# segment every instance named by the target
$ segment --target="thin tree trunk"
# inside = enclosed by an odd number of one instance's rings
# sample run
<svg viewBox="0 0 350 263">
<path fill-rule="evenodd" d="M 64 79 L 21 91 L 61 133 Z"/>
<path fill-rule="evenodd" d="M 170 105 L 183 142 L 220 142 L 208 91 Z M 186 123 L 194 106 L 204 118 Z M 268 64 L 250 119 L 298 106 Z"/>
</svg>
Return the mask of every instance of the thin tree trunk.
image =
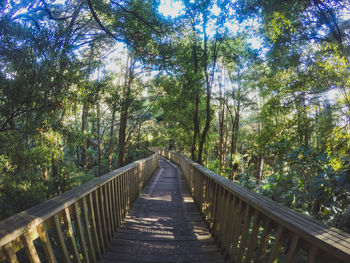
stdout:
<svg viewBox="0 0 350 263">
<path fill-rule="evenodd" d="M 208 48 L 207 46 L 208 42 L 208 38 L 206 30 L 207 28 L 207 21 L 208 17 L 204 15 L 203 20 L 204 44 L 204 48 L 203 53 L 204 51 L 203 69 L 205 74 L 206 92 L 206 120 L 204 128 L 200 138 L 197 162 L 202 165 L 202 156 L 204 143 L 208 132 L 210 127 L 211 117 L 210 111 L 211 93 L 211 80 L 213 80 L 209 78 L 208 67 Z M 215 67 L 216 57 L 217 55 L 216 44 L 215 42 L 215 46 L 213 54 L 213 70 Z"/>
<path fill-rule="evenodd" d="M 101 124 L 100 107 L 98 99 L 97 101 L 96 107 L 97 115 L 97 138 L 98 156 L 98 175 L 99 177 L 102 176 L 102 158 L 101 141 L 101 134 L 100 136 L 101 130 Z"/>
<path fill-rule="evenodd" d="M 126 64 L 125 75 L 125 80 L 123 90 L 123 95 L 120 116 L 120 125 L 118 143 L 118 166 L 120 167 L 124 165 L 125 165 L 126 140 L 126 131 L 127 125 L 128 111 L 130 100 L 131 85 L 133 77 L 133 63 L 132 58 L 128 55 Z"/>
<path fill-rule="evenodd" d="M 58 172 L 58 164 L 57 157 L 55 152 L 52 152 L 51 164 L 52 170 L 52 178 L 53 176 L 55 190 L 57 195 L 61 194 L 60 193 L 59 177 Z"/>
<path fill-rule="evenodd" d="M 258 167 L 257 180 L 260 181 L 263 179 L 263 175 L 264 161 L 264 157 L 262 153 L 260 153 L 258 157 L 258 161 L 257 165 Z"/>
<path fill-rule="evenodd" d="M 128 110 L 127 112 L 127 107 L 124 106 L 121 113 L 120 120 L 119 138 L 118 145 L 119 149 L 118 154 L 118 166 L 121 167 L 125 164 L 125 151 L 126 147 L 125 142 L 126 136 L 127 118 Z"/>
<path fill-rule="evenodd" d="M 224 125 L 225 111 L 224 104 L 221 100 L 220 102 L 220 106 L 219 119 L 219 158 L 220 168 L 224 167 L 223 166 L 224 146 Z"/>
<path fill-rule="evenodd" d="M 113 108 L 111 119 L 110 136 L 109 146 L 108 159 L 108 163 L 109 171 L 112 171 L 113 152 L 114 150 L 114 128 L 115 118 L 116 110 Z"/>
<path fill-rule="evenodd" d="M 87 140 L 88 124 L 88 112 L 89 114 L 88 104 L 86 103 L 83 104 L 82 119 L 82 128 L 83 140 L 83 144 L 81 150 L 81 162 L 83 167 L 86 172 L 87 168 Z"/>
<path fill-rule="evenodd" d="M 193 45 L 193 62 L 194 66 L 195 82 L 195 109 L 193 119 L 193 128 L 194 130 L 192 143 L 191 150 L 191 156 L 192 160 L 195 160 L 195 158 L 197 139 L 199 135 L 199 109 L 200 99 L 197 80 L 197 76 L 199 68 L 198 61 L 197 46 L 195 42 Z M 193 30 L 195 30 L 194 27 Z"/>
</svg>

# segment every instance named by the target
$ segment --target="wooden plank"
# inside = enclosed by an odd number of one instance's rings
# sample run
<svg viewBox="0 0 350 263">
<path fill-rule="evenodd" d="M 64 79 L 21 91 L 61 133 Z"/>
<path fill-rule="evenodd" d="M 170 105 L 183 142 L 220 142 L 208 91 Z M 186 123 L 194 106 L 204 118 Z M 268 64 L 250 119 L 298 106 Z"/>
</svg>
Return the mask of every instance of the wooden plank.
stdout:
<svg viewBox="0 0 350 263">
<path fill-rule="evenodd" d="M 87 236 L 88 246 L 88 250 L 90 258 L 92 262 L 97 262 L 97 259 L 100 259 L 102 253 L 101 252 L 100 246 L 97 234 L 95 218 L 95 216 L 92 204 L 88 205 L 85 196 L 81 201 L 81 207 L 83 214 L 83 219 L 85 232 Z M 88 208 L 90 219 L 91 224 L 89 223 L 89 219 L 87 211 Z M 91 195 L 90 193 L 89 198 Z"/>
<path fill-rule="evenodd" d="M 215 233 L 216 238 L 217 242 L 219 245 L 220 247 L 220 240 L 222 232 L 221 230 L 222 226 L 222 222 L 223 216 L 222 217 L 223 205 L 223 200 L 224 188 L 220 187 L 219 188 L 217 198 L 218 205 L 217 206 L 216 218 Z"/>
<path fill-rule="evenodd" d="M 90 262 L 88 254 L 84 236 L 83 231 L 83 229 L 80 217 L 78 201 L 73 205 L 73 216 L 75 225 L 79 243 L 81 250 L 84 262 Z M 85 209 L 83 208 L 83 206 L 81 210 Z"/>
<path fill-rule="evenodd" d="M 99 201 L 99 197 L 98 190 L 97 190 L 90 196 L 90 200 L 91 204 L 93 201 L 93 209 L 95 212 L 95 218 L 98 236 L 102 254 L 104 253 L 107 246 L 107 243 L 105 231 L 103 227 L 104 223 L 101 215 L 100 210 L 101 205 Z"/>
<path fill-rule="evenodd" d="M 277 230 L 276 238 L 274 244 L 273 249 L 270 255 L 268 263 L 273 263 L 277 262 L 278 257 L 281 251 L 281 247 L 283 239 L 283 227 L 280 225 L 278 225 Z"/>
<path fill-rule="evenodd" d="M 245 251 L 247 247 L 247 243 L 249 232 L 252 214 L 252 209 L 247 205 L 245 212 L 244 222 L 244 226 L 243 226 L 241 238 L 239 248 L 237 260 L 239 263 L 243 262 L 243 258 L 244 252 Z"/>
<path fill-rule="evenodd" d="M 46 257 L 47 261 L 50 263 L 56 263 L 57 261 L 53 251 L 52 245 L 48 234 L 47 231 L 47 229 L 46 222 L 44 222 L 36 227 L 43 247 Z"/>
<path fill-rule="evenodd" d="M 66 234 L 67 234 L 69 244 L 71 249 L 71 253 L 73 254 L 73 261 L 76 263 L 80 263 L 80 257 L 76 242 L 75 237 L 73 230 L 70 214 L 70 210 L 67 206 L 64 211 L 65 217 L 64 215 L 64 220 L 67 230 Z"/>
<path fill-rule="evenodd" d="M 233 261 L 236 256 L 237 247 L 241 232 L 244 210 L 247 209 L 247 205 L 242 202 L 244 201 L 240 200 L 239 199 L 238 215 L 235 217 L 237 217 L 235 221 L 234 228 L 234 236 L 232 244 L 232 247 L 230 255 L 231 255 L 231 260 Z"/>
<path fill-rule="evenodd" d="M 248 246 L 247 251 L 245 263 L 251 263 L 253 256 L 254 251 L 257 245 L 259 229 L 260 225 L 260 215 L 258 211 L 256 210 L 255 209 L 254 216 L 254 221 L 252 229 L 252 231 Z"/>
<path fill-rule="evenodd" d="M 11 243 L 9 243 L 5 245 L 4 244 L 3 249 L 8 261 L 11 263 L 19 263 L 18 259 L 14 250 Z"/>
<path fill-rule="evenodd" d="M 116 231 L 119 226 L 118 218 L 117 213 L 117 206 L 116 189 L 116 179 L 111 181 L 111 186 L 112 204 L 112 212 L 114 220 L 114 232 Z"/>
<path fill-rule="evenodd" d="M 229 204 L 230 200 L 230 193 L 227 191 L 225 191 L 225 202 L 223 212 L 223 216 L 222 214 L 223 220 L 223 226 L 220 244 L 221 244 L 221 250 L 223 253 L 226 249 L 226 245 L 227 233 L 229 228 L 229 224 L 231 219 L 230 216 L 230 212 L 231 212 Z"/>
<path fill-rule="evenodd" d="M 106 226 L 107 236 L 107 240 L 108 240 L 107 244 L 111 241 L 112 237 L 112 232 L 111 219 L 109 206 L 109 202 L 108 197 L 109 199 L 108 192 L 108 188 L 106 184 L 100 188 L 101 196 L 101 200 L 103 200 L 103 210 L 105 218 L 104 223 Z"/>
<path fill-rule="evenodd" d="M 299 239 L 299 237 L 295 235 L 294 234 L 291 240 L 291 243 L 288 249 L 286 261 L 286 263 L 293 263 L 295 258 L 295 256 L 297 252 L 297 247 Z"/>
<path fill-rule="evenodd" d="M 113 196 L 112 187 L 113 181 L 110 181 L 108 184 L 108 192 L 109 208 L 110 212 L 108 213 L 110 214 L 111 226 L 112 238 L 114 233 L 116 229 L 116 224 L 114 215 L 114 211 Z"/>
<path fill-rule="evenodd" d="M 228 211 L 229 211 L 227 225 L 227 230 L 225 231 L 224 242 L 224 246 L 225 250 L 224 252 L 226 257 L 229 257 L 230 249 L 231 251 L 231 246 L 230 244 L 233 238 L 233 233 L 235 216 L 236 212 L 236 200 L 234 196 L 230 193 L 229 192 L 229 196 Z"/>
<path fill-rule="evenodd" d="M 266 217 L 264 219 L 264 231 L 263 231 L 258 250 L 257 255 L 256 263 L 260 263 L 264 259 L 268 243 L 270 236 L 272 225 L 271 227 L 271 222 L 270 218 Z"/>
<path fill-rule="evenodd" d="M 28 258 L 29 259 L 31 263 L 40 263 L 40 260 L 35 247 L 31 238 L 30 233 L 26 232 L 21 236 L 21 238 L 25 246 Z"/>
<path fill-rule="evenodd" d="M 121 181 L 121 177 L 117 177 L 116 180 L 116 198 L 117 210 L 117 214 L 118 228 L 121 224 L 122 220 L 122 216 L 121 199 Z"/>
<path fill-rule="evenodd" d="M 218 201 L 217 196 L 219 187 L 218 184 L 214 183 L 214 188 L 212 200 L 213 200 L 213 207 L 212 220 L 210 228 L 215 231 L 216 224 L 217 218 L 217 203 Z"/>
<path fill-rule="evenodd" d="M 58 245 L 59 251 L 60 249 L 61 257 L 63 258 L 64 262 L 70 262 L 70 258 L 68 252 L 64 239 L 63 232 L 62 234 L 61 221 L 58 213 L 52 217 L 52 223 L 53 229 L 55 233 L 57 240 L 56 240 Z"/>
<path fill-rule="evenodd" d="M 125 204 L 126 206 L 125 197 L 125 191 L 124 182 L 125 174 L 123 173 L 120 177 L 120 189 L 121 205 L 121 221 L 123 221 L 125 214 Z"/>
</svg>

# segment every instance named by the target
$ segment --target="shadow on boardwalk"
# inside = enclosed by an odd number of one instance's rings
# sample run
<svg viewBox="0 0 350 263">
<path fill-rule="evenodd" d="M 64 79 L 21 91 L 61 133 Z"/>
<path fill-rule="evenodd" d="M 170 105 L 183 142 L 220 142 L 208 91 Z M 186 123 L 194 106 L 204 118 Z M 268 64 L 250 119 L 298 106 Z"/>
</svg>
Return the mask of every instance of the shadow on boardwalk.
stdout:
<svg viewBox="0 0 350 263">
<path fill-rule="evenodd" d="M 179 168 L 174 164 L 159 156 L 159 168 L 134 204 L 131 210 L 114 237 L 105 254 L 100 262 L 106 263 L 111 262 L 224 262 L 223 257 L 212 239 L 188 190 L 184 179 Z"/>
</svg>

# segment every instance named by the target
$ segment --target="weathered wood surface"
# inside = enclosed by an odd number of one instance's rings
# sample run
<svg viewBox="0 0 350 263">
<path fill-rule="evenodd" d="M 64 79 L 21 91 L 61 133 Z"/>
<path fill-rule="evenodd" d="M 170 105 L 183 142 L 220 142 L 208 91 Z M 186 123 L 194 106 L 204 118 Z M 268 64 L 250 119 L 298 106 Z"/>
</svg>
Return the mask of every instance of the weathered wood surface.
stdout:
<svg viewBox="0 0 350 263">
<path fill-rule="evenodd" d="M 350 234 L 344 232 L 297 213 L 272 201 L 246 189 L 194 162 L 182 154 L 163 150 L 158 150 L 159 155 L 163 156 L 179 165 L 183 171 L 192 196 L 201 209 L 201 213 L 207 222 L 218 244 L 222 249 L 227 257 L 233 262 L 270 262 L 319 262 L 331 263 L 342 262 L 346 263 L 350 262 Z M 227 217 L 231 219 L 228 222 Z"/>
<path fill-rule="evenodd" d="M 188 190 L 184 179 L 179 168 L 162 158 L 159 158 L 159 168 L 134 204 L 132 208 L 121 225 L 102 257 L 101 263 L 118 262 L 224 262 L 223 255 L 220 254 L 220 250 L 212 239 L 195 203 Z"/>
</svg>

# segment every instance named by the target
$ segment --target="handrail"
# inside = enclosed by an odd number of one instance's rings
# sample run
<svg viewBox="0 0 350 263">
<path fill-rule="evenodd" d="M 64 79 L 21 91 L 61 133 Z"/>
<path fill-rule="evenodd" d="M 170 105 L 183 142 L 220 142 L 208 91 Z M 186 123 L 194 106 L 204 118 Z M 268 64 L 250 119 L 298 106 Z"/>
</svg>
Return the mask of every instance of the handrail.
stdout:
<svg viewBox="0 0 350 263">
<path fill-rule="evenodd" d="M 217 243 L 228 258 L 234 262 L 267 262 L 281 262 L 325 262 L 329 263 L 338 262 L 350 262 L 350 234 L 344 232 L 297 213 L 275 202 L 250 191 L 217 174 L 194 162 L 182 154 L 158 149 L 158 154 L 172 161 L 181 167 L 189 188 Z"/>
<path fill-rule="evenodd" d="M 43 259 L 48 262 L 93 262 L 97 262 L 101 257 L 111 239 L 114 232 L 118 227 L 145 184 L 158 166 L 158 158 L 156 153 L 149 157 L 132 163 L 88 182 L 72 190 L 4 220 L 0 222 L 0 261 L 17 262 L 29 261 L 34 262 L 39 262 Z"/>
</svg>

